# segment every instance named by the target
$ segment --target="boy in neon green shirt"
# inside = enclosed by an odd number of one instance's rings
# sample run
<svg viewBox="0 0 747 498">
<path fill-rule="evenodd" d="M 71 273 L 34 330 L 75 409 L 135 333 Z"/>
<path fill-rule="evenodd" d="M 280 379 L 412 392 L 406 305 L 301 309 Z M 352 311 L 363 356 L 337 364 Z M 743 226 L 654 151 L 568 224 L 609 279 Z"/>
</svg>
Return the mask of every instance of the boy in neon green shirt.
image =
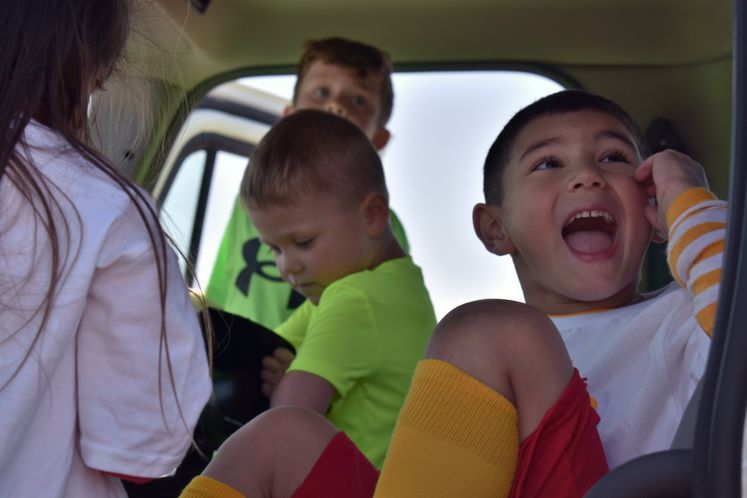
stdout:
<svg viewBox="0 0 747 498">
<path fill-rule="evenodd" d="M 382 150 L 391 136 L 385 126 L 392 112 L 393 96 L 391 77 L 392 67 L 388 55 L 376 48 L 365 44 L 340 38 L 329 38 L 309 42 L 298 66 L 298 78 L 294 89 L 293 104 L 284 110 L 286 116 L 300 109 L 319 109 L 345 117 L 362 129 L 376 150 Z M 275 266 L 274 256 L 269 248 L 261 243 L 257 232 L 237 198 L 220 246 L 206 292 L 207 301 L 212 306 L 250 319 L 268 328 L 277 328 L 304 300 L 303 295 L 295 291 L 285 282 Z M 403 227 L 394 212 L 390 211 L 390 222 L 395 236 L 404 250 L 408 251 L 407 241 Z"/>
<path fill-rule="evenodd" d="M 298 353 L 288 369 L 269 390 L 271 406 L 291 405 L 305 407 L 328 417 L 376 465 L 381 465 L 397 417 L 417 361 L 421 358 L 435 324 L 435 316 L 422 274 L 394 237 L 389 222 L 388 196 L 380 158 L 360 129 L 346 120 L 322 111 L 302 110 L 280 120 L 261 141 L 242 182 L 241 196 L 263 242 L 274 252 L 279 272 L 307 301 L 276 331 L 294 345 Z"/>
<path fill-rule="evenodd" d="M 337 427 L 347 427 L 346 433 L 377 467 L 382 464 L 393 425 L 392 415 L 398 412 L 403 400 L 402 387 L 408 385 L 415 353 L 424 349 L 426 340 L 435 323 L 427 293 L 423 291 L 421 271 L 405 256 L 383 262 L 374 269 L 351 274 L 332 283 L 324 291 L 324 302 L 316 306 L 309 299 L 276 331 L 291 342 L 299 353 L 287 372 L 311 372 L 326 379 L 336 390 L 325 416 Z M 355 328 L 354 334 L 347 328 Z M 397 312 L 406 309 L 407 313 Z"/>
</svg>

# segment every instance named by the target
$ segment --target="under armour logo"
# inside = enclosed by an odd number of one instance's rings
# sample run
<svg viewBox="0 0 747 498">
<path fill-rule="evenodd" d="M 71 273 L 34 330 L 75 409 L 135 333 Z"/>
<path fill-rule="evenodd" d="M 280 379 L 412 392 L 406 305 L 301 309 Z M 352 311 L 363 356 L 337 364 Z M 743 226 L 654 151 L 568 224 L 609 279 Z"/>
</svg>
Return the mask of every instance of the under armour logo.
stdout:
<svg viewBox="0 0 747 498">
<path fill-rule="evenodd" d="M 246 265 L 239 274 L 236 280 L 236 286 L 243 295 L 248 296 L 250 289 L 252 275 L 256 274 L 262 278 L 275 282 L 283 282 L 283 278 L 267 273 L 266 269 L 277 267 L 274 261 L 259 261 L 258 259 L 261 243 L 259 239 L 255 238 L 246 241 L 242 248 L 242 255 Z M 301 305 L 306 299 L 303 295 L 292 289 L 287 304 L 287 309 L 294 309 Z"/>
<path fill-rule="evenodd" d="M 282 282 L 282 278 L 268 274 L 265 270 L 266 267 L 276 268 L 275 261 L 258 261 L 258 255 L 261 244 L 259 239 L 255 238 L 246 241 L 242 248 L 242 254 L 243 258 L 246 263 L 246 267 L 240 272 L 236 280 L 236 287 L 247 297 L 249 293 L 251 280 L 251 276 L 255 273 L 268 280 L 276 282 Z"/>
</svg>

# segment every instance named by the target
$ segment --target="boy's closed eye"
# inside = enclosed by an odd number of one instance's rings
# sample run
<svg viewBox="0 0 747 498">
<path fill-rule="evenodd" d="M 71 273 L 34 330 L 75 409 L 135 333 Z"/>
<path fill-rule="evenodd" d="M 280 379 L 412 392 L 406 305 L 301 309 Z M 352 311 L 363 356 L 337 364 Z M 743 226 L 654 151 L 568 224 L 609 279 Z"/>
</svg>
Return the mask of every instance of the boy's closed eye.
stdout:
<svg viewBox="0 0 747 498">
<path fill-rule="evenodd" d="M 308 238 L 300 239 L 295 241 L 295 246 L 302 249 L 307 249 L 311 247 L 314 241 L 314 240 L 313 236 L 312 238 Z"/>
<path fill-rule="evenodd" d="M 311 247 L 314 241 L 314 238 L 306 238 L 293 241 L 293 245 L 297 248 L 303 249 L 307 249 Z M 266 244 L 274 255 L 278 255 L 282 253 L 281 247 L 271 244 Z"/>
</svg>

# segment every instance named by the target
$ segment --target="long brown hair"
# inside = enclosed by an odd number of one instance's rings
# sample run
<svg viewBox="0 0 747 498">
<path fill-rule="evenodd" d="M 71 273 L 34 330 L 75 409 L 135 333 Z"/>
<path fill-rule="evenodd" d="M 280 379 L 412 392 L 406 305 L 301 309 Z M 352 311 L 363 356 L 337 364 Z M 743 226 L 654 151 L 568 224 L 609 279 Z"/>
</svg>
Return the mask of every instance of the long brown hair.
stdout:
<svg viewBox="0 0 747 498">
<path fill-rule="evenodd" d="M 4 130 L 0 144 L 0 181 L 10 181 L 32 206 L 37 219 L 36 230 L 42 227 L 49 239 L 51 247 L 51 271 L 46 294 L 37 312 L 42 318 L 33 343 L 37 343 L 47 323 L 63 278 L 64 262 L 61 255 L 76 252 L 61 244 L 70 243 L 68 221 L 59 215 L 62 211 L 59 201 L 48 193 L 55 187 L 36 171 L 35 165 L 30 163 L 27 145 L 24 141 L 24 130 L 32 119 L 53 130 L 93 166 L 105 174 L 127 194 L 135 205 L 146 228 L 155 256 L 161 311 L 159 359 L 159 397 L 161 393 L 161 358 L 164 351 L 174 398 L 176 393 L 170 359 L 165 320 L 167 257 L 167 243 L 156 212 L 148 197 L 102 155 L 89 145 L 88 106 L 90 96 L 116 68 L 123 53 L 130 28 L 129 0 L 24 0 L 6 2 L 0 10 L 0 85 L 0 129 Z M 31 353 L 32 345 L 15 372 L 14 377 Z"/>
</svg>

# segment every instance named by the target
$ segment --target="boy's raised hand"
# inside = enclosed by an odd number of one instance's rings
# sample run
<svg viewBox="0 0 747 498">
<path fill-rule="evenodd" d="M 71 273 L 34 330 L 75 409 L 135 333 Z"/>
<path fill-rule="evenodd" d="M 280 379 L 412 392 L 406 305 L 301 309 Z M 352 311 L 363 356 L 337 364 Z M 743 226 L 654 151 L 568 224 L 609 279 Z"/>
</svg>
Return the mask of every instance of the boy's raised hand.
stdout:
<svg viewBox="0 0 747 498">
<path fill-rule="evenodd" d="M 669 149 L 651 155 L 634 171 L 634 179 L 644 187 L 647 195 L 655 199 L 657 203 L 646 206 L 645 211 L 647 219 L 659 235 L 665 239 L 669 229 L 666 224 L 666 215 L 669 208 L 678 195 L 687 190 L 694 187 L 708 188 L 708 184 L 703 167 L 685 154 Z"/>
</svg>

